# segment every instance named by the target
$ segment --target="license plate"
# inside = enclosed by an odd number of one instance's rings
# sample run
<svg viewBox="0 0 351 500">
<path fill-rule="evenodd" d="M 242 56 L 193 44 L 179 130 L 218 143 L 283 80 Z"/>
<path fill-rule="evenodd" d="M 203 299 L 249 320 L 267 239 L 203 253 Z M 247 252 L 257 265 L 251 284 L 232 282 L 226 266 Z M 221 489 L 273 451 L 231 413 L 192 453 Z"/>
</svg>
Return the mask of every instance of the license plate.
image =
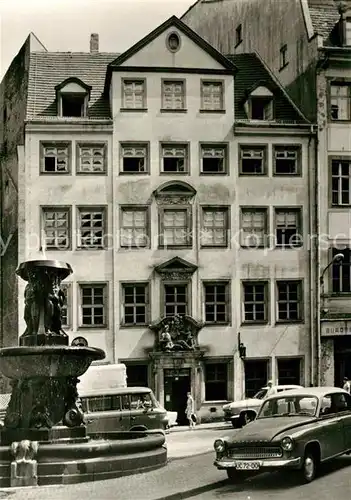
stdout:
<svg viewBox="0 0 351 500">
<path fill-rule="evenodd" d="M 258 462 L 236 462 L 235 467 L 238 470 L 259 470 L 260 466 L 260 463 Z"/>
</svg>

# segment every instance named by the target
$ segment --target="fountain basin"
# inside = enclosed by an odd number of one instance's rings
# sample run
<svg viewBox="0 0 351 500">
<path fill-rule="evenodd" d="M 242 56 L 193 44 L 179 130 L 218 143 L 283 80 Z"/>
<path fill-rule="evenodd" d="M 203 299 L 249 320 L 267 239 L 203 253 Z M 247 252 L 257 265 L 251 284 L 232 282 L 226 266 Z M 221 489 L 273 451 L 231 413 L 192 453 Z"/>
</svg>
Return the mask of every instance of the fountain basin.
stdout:
<svg viewBox="0 0 351 500">
<path fill-rule="evenodd" d="M 44 271 L 48 269 L 54 270 L 56 275 L 62 280 L 69 276 L 73 271 L 70 265 L 67 263 L 55 260 L 44 260 L 37 260 L 27 261 L 20 264 L 16 271 L 16 274 L 26 281 L 29 281 L 31 273 L 40 271 Z"/>
<path fill-rule="evenodd" d="M 85 373 L 92 361 L 104 359 L 105 355 L 104 351 L 98 348 L 89 347 L 63 346 L 37 346 L 35 347 L 18 347 L 4 348 L 0 350 L 0 359 L 1 371 L 3 375 L 11 379 L 27 379 L 35 377 L 78 377 Z"/>
<path fill-rule="evenodd" d="M 59 484 L 69 484 L 113 478 L 153 470 L 165 466 L 167 462 L 167 452 L 164 431 L 157 431 L 106 433 L 106 435 L 93 436 L 87 441 L 83 442 L 69 440 L 64 442 L 39 443 L 37 455 L 37 482 L 39 486 Z M 8 487 L 11 483 L 11 463 L 12 459 L 9 446 L 5 447 L 0 446 L 0 487 Z"/>
</svg>

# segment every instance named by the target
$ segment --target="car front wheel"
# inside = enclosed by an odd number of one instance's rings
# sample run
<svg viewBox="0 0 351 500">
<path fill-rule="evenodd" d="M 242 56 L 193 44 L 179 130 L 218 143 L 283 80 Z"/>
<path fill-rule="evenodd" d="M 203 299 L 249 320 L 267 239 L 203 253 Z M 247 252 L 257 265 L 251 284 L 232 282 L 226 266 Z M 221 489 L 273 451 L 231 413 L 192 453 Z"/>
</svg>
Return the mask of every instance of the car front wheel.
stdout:
<svg viewBox="0 0 351 500">
<path fill-rule="evenodd" d="M 303 481 L 307 483 L 312 482 L 314 479 L 316 475 L 317 469 L 317 462 L 316 458 L 314 454 L 310 452 L 306 452 L 303 461 L 302 470 L 301 468 L 302 477 Z"/>
</svg>

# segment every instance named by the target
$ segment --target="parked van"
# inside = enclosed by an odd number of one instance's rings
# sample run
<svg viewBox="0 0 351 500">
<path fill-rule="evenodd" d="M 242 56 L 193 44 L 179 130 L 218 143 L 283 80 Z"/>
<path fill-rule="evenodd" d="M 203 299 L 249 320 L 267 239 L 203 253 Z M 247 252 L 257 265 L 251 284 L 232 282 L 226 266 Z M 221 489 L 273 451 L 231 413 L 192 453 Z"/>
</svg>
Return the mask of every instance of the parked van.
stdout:
<svg viewBox="0 0 351 500">
<path fill-rule="evenodd" d="M 87 426 L 88 433 L 137 430 L 161 429 L 165 430 L 168 426 L 168 419 L 166 410 L 160 406 L 151 389 L 146 387 L 127 387 L 125 365 L 119 364 L 115 365 L 101 365 L 91 366 L 81 378 L 77 388 L 81 400 Z"/>
</svg>

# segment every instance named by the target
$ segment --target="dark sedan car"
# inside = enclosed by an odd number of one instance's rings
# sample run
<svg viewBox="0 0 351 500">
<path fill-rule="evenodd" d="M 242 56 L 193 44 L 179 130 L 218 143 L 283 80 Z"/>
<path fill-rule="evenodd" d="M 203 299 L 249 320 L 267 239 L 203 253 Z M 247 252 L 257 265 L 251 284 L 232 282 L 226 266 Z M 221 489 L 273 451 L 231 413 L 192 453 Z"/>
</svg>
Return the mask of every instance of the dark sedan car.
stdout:
<svg viewBox="0 0 351 500">
<path fill-rule="evenodd" d="M 267 398 L 263 404 L 256 419 L 243 428 L 222 439 L 217 439 L 214 444 L 216 455 L 215 466 L 219 469 L 226 470 L 230 480 L 237 481 L 249 475 L 266 471 L 289 470 L 296 470 L 305 482 L 310 482 L 315 478 L 319 464 L 351 451 L 351 395 L 342 389 L 331 387 L 318 387 L 293 390 Z"/>
</svg>

